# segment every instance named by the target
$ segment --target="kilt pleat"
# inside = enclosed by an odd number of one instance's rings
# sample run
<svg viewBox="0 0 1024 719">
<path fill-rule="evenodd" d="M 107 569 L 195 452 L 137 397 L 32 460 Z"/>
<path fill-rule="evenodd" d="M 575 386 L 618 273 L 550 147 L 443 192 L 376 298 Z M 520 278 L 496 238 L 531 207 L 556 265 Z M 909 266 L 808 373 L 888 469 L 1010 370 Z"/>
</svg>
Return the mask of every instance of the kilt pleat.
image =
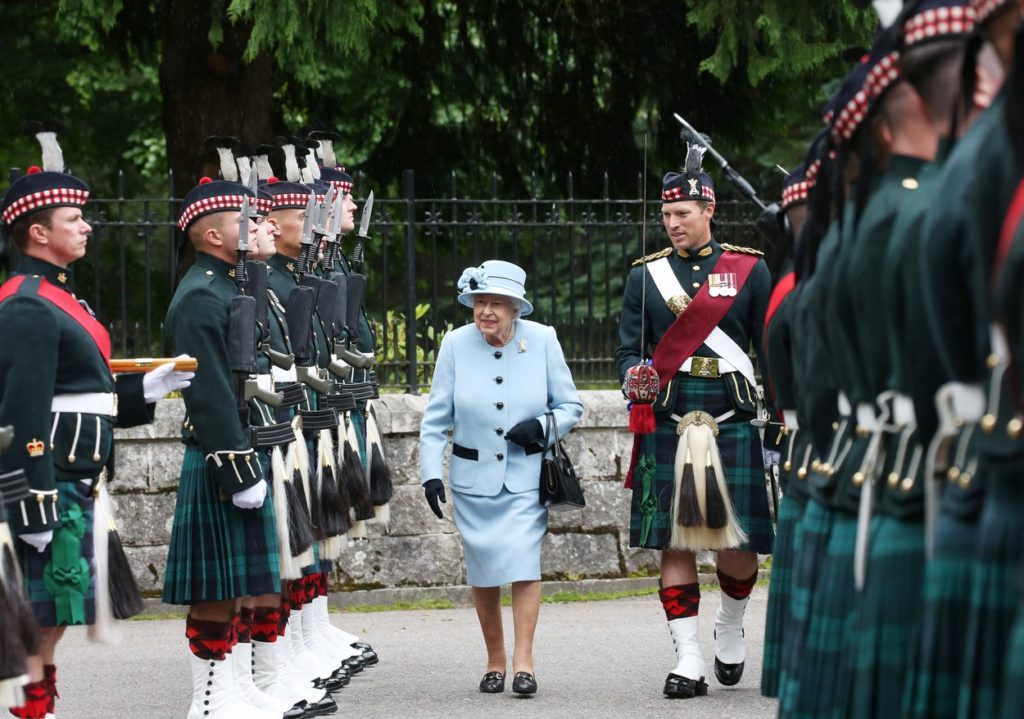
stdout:
<svg viewBox="0 0 1024 719">
<path fill-rule="evenodd" d="M 924 528 L 921 522 L 901 522 L 890 516 L 875 516 L 872 521 L 870 551 L 865 585 L 858 601 L 858 625 L 854 633 L 850 678 L 852 682 L 849 693 L 852 703 L 851 716 L 861 719 L 889 716 L 902 702 L 905 682 L 911 665 L 919 633 L 924 567 Z"/>
<path fill-rule="evenodd" d="M 800 663 L 798 683 L 800 689 L 795 716 L 817 717 L 845 715 L 846 697 L 842 692 L 845 685 L 840 679 L 848 669 L 848 643 L 851 627 L 856 620 L 854 604 L 853 560 L 856 532 L 856 519 L 838 512 L 834 518 L 826 554 L 820 570 L 820 583 L 811 608 L 805 647 Z"/>
<path fill-rule="evenodd" d="M 280 592 L 278 545 L 275 530 L 272 499 L 270 493 L 260 509 L 240 510 L 227 499 L 221 499 L 217 484 L 210 474 L 200 448 L 188 444 L 183 459 L 164 583 L 163 602 L 170 604 L 193 604 Z"/>
<path fill-rule="evenodd" d="M 1004 689 L 1000 710 L 1000 719 L 1018 719 L 1024 715 L 1024 598 L 1018 602 L 1017 613 L 1009 643 L 1005 675 L 1003 681 Z"/>
<path fill-rule="evenodd" d="M 811 609 L 816 593 L 820 588 L 821 570 L 826 554 L 833 521 L 835 517 L 834 512 L 814 499 L 808 501 L 794 532 L 793 553 L 793 585 L 788 628 L 783 641 L 782 656 L 782 668 L 779 681 L 780 716 L 795 716 L 800 692 L 800 672 L 803 662 Z"/>
<path fill-rule="evenodd" d="M 93 541 L 94 502 L 91 487 L 79 481 L 65 481 L 57 480 L 56 485 L 58 492 L 56 509 L 62 525 L 54 533 L 55 540 L 63 533 L 71 532 L 78 538 L 81 558 L 86 562 L 80 566 L 84 570 L 87 565 L 89 577 L 87 588 L 82 594 L 84 605 L 84 621 L 74 623 L 92 625 L 95 621 L 95 563 Z M 47 587 L 45 576 L 47 566 L 51 563 L 54 544 L 52 540 L 41 553 L 22 541 L 15 541 L 14 545 L 20 566 L 26 596 L 39 626 L 44 627 L 67 626 L 70 622 L 59 622 L 55 597 Z"/>
<path fill-rule="evenodd" d="M 1010 631 L 1017 611 L 1018 585 L 1017 581 L 1024 552 L 1024 487 L 1017 472 L 993 468 L 986 475 L 987 494 L 980 521 L 971 584 L 962 692 L 959 697 L 958 716 L 966 718 L 995 716 L 999 708 Z"/>
<path fill-rule="evenodd" d="M 777 531 L 771 569 L 761 680 L 761 694 L 772 698 L 778 696 L 782 663 L 783 641 L 788 631 L 794 581 L 794 543 L 797 526 L 806 506 L 806 500 L 790 494 L 782 498 L 777 523 Z"/>
<path fill-rule="evenodd" d="M 717 441 L 729 494 L 737 521 L 748 537 L 748 541 L 736 549 L 772 554 L 774 531 L 771 522 L 760 438 L 747 415 L 739 414 L 720 424 Z M 654 463 L 652 500 L 645 506 L 645 482 L 637 478 L 634 482 L 631 505 L 630 546 L 659 549 L 670 546 L 675 455 L 679 440 L 674 419 L 658 419 L 656 433 L 644 437 L 641 449 Z M 691 411 L 701 410 L 717 417 L 734 408 L 723 381 L 680 377 L 675 412 L 681 416 Z M 643 536 L 644 512 L 653 517 L 647 535 Z"/>
<path fill-rule="evenodd" d="M 956 715 L 963 668 L 971 579 L 978 526 L 975 518 L 967 522 L 956 515 L 943 512 L 936 525 L 933 553 L 925 566 L 923 582 L 923 599 L 920 636 L 905 687 L 902 714 L 910 719 L 953 719 Z"/>
</svg>

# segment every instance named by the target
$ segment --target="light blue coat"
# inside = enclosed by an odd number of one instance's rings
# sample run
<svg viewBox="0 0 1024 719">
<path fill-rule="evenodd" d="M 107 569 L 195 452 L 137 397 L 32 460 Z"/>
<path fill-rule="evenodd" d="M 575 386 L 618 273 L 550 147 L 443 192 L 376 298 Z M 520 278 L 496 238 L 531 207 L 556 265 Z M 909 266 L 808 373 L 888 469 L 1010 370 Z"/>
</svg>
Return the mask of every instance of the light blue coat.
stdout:
<svg viewBox="0 0 1024 719">
<path fill-rule="evenodd" d="M 538 489 L 541 453 L 527 454 L 523 448 L 506 440 L 503 433 L 521 421 L 536 418 L 544 425 L 546 411 L 552 411 L 560 434 L 565 436 L 582 416 L 583 407 L 554 329 L 528 320 L 516 319 L 514 339 L 505 347 L 497 348 L 487 343 L 474 323 L 445 334 L 441 345 L 420 432 L 421 483 L 441 477 L 448 430 L 453 428 L 453 442 L 460 447 L 476 451 L 477 460 L 467 459 L 453 454 L 449 482 L 453 491 L 480 496 L 496 496 L 505 486 L 512 494 Z"/>
</svg>

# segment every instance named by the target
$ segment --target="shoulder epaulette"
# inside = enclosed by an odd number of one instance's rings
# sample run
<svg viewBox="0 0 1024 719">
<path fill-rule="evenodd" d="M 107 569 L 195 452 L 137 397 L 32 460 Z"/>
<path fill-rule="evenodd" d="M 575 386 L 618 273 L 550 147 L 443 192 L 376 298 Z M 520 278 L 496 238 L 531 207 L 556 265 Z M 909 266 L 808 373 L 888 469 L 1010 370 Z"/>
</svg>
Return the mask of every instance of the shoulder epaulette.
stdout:
<svg viewBox="0 0 1024 719">
<path fill-rule="evenodd" d="M 753 248 L 734 245 L 726 243 L 721 243 L 722 250 L 728 251 L 752 255 L 762 257 L 764 256 L 764 252 Z"/>
<path fill-rule="evenodd" d="M 633 267 L 644 264 L 653 260 L 668 256 L 674 251 L 674 248 L 670 247 L 659 251 L 639 258 L 632 263 Z"/>
</svg>

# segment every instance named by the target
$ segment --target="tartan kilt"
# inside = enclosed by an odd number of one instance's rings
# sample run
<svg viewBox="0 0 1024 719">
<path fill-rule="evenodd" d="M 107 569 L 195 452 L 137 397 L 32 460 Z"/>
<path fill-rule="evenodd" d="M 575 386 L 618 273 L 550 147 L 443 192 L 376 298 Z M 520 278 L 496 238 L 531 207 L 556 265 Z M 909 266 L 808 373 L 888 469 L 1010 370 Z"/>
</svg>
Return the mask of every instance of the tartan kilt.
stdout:
<svg viewBox="0 0 1024 719">
<path fill-rule="evenodd" d="M 1024 490 L 1018 472 L 991 467 L 986 474 L 987 493 L 980 521 L 970 585 L 970 599 L 964 664 L 963 689 L 959 697 L 959 717 L 994 716 L 999 708 L 1009 635 L 1017 610 L 1018 578 L 1024 553 L 1024 528 L 1021 523 L 1024 512 Z"/>
<path fill-rule="evenodd" d="M 235 507 L 229 499 L 221 499 L 217 483 L 210 474 L 201 450 L 196 445 L 187 445 L 183 458 L 164 582 L 163 601 L 168 604 L 197 604 L 280 592 L 279 561 L 272 497 L 270 491 L 261 509 L 243 510 Z"/>
<path fill-rule="evenodd" d="M 794 711 L 801 697 L 800 676 L 803 666 L 808 627 L 816 592 L 821 590 L 821 570 L 825 558 L 832 527 L 836 514 L 817 500 L 809 499 L 802 516 L 795 529 L 793 547 L 793 576 L 792 597 L 788 622 L 782 650 L 782 668 L 779 681 L 780 716 L 788 716 Z"/>
<path fill-rule="evenodd" d="M 976 520 L 965 521 L 954 514 L 942 512 L 936 524 L 933 553 L 926 563 L 924 573 L 920 636 L 905 687 L 903 701 L 903 715 L 909 719 L 955 719 L 963 667 L 970 588 L 978 526 Z"/>
<path fill-rule="evenodd" d="M 734 514 L 749 540 L 735 549 L 771 555 L 774 536 L 770 516 L 761 442 L 757 430 L 749 422 L 750 416 L 738 411 L 736 416 L 720 423 L 717 443 Z M 640 460 L 654 461 L 654 472 L 644 476 L 636 471 L 632 492 L 630 527 L 630 546 L 664 550 L 670 546 L 673 496 L 674 492 L 674 462 L 679 440 L 676 430 L 677 422 L 667 417 L 658 419 L 656 432 L 640 436 Z M 681 416 L 691 411 L 700 410 L 717 417 L 735 408 L 723 382 L 716 379 L 700 379 L 680 375 L 674 413 Z M 645 512 L 651 520 L 647 536 L 643 537 Z M 645 496 L 650 496 L 645 506 Z"/>
<path fill-rule="evenodd" d="M 1024 597 L 1018 604 L 1017 615 L 1011 635 L 1007 655 L 1006 672 L 1003 681 L 1005 689 L 1002 698 L 1000 709 L 1000 716 L 1004 719 L 1018 719 L 1024 715 Z"/>
<path fill-rule="evenodd" d="M 781 500 L 777 523 L 777 532 L 771 569 L 761 679 L 761 692 L 763 696 L 778 697 L 784 637 L 789 629 L 789 619 L 794 580 L 794 542 L 798 524 L 806 506 L 806 500 L 798 495 L 787 494 Z"/>
<path fill-rule="evenodd" d="M 27 598 L 39 627 L 52 627 L 95 623 L 95 560 L 93 542 L 94 501 L 91 487 L 80 481 L 56 481 L 58 493 L 57 512 L 62 526 L 54 531 L 54 539 L 41 553 L 23 541 L 14 541 Z M 46 569 L 51 562 L 55 542 L 60 542 L 62 534 L 70 533 L 79 541 L 79 555 L 84 564 L 79 561 L 79 568 L 89 575 L 87 587 L 81 594 L 81 621 L 57 620 L 58 610 L 54 594 L 47 588 Z M 85 578 L 79 575 L 76 580 L 85 585 Z"/>
<path fill-rule="evenodd" d="M 924 527 L 921 521 L 903 522 L 888 516 L 875 516 L 872 520 L 870 546 L 865 585 L 859 599 L 859 624 L 853 635 L 851 717 L 884 717 L 902 704 L 905 683 L 912 665 L 920 628 L 920 613 L 924 567 Z"/>
<path fill-rule="evenodd" d="M 803 654 L 801 658 L 797 681 L 799 689 L 796 715 L 822 716 L 835 714 L 836 718 L 845 716 L 849 701 L 846 693 L 851 634 L 857 622 L 853 569 L 857 520 L 839 512 L 834 518 L 826 555 L 820 570 L 819 583 L 811 609 Z"/>
</svg>

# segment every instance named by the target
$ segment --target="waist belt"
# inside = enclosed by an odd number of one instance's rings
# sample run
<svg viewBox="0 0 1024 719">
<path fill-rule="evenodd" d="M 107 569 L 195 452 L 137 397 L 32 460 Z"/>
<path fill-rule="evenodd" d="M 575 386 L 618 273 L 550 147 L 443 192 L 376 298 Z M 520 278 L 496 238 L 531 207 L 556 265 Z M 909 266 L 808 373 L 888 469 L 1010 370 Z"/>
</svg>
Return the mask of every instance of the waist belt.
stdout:
<svg viewBox="0 0 1024 719">
<path fill-rule="evenodd" d="M 293 383 L 297 381 L 297 375 L 294 364 L 293 366 L 286 370 L 276 366 L 271 366 L 271 375 L 276 383 Z"/>
<path fill-rule="evenodd" d="M 253 426 L 249 427 L 250 442 L 253 448 L 264 448 L 278 446 L 284 446 L 291 443 L 296 437 L 290 422 L 281 422 L 283 423 L 261 426 Z"/>
<path fill-rule="evenodd" d="M 334 409 L 313 410 L 304 410 L 300 409 L 298 412 L 302 419 L 302 427 L 304 431 L 317 431 L 336 428 L 339 424 L 338 416 Z"/>
<path fill-rule="evenodd" d="M 344 390 L 335 394 L 321 395 L 320 402 L 327 407 L 335 410 L 338 412 L 343 412 L 355 410 L 357 406 L 357 402 L 355 396 L 351 393 Z"/>
<path fill-rule="evenodd" d="M 51 412 L 103 415 L 116 418 L 117 412 L 117 404 L 116 395 L 112 393 L 78 393 L 76 394 L 66 394 L 54 396 L 51 405 Z"/>
<path fill-rule="evenodd" d="M 453 456 L 472 461 L 477 461 L 479 457 L 478 449 L 468 448 L 453 442 L 453 448 L 452 452 Z M 545 450 L 536 444 L 532 444 L 528 447 L 524 448 L 525 455 L 531 455 L 540 453 Z"/>
<path fill-rule="evenodd" d="M 687 373 L 694 377 L 713 378 L 719 377 L 723 374 L 740 371 L 735 366 L 726 360 L 721 358 L 712 358 L 693 356 L 686 360 L 681 366 L 679 370 L 682 373 Z"/>
<path fill-rule="evenodd" d="M 296 382 L 288 383 L 276 383 L 274 387 L 275 391 L 282 393 L 284 397 L 282 402 L 282 406 L 295 406 L 304 402 L 306 398 L 301 384 Z"/>
</svg>

